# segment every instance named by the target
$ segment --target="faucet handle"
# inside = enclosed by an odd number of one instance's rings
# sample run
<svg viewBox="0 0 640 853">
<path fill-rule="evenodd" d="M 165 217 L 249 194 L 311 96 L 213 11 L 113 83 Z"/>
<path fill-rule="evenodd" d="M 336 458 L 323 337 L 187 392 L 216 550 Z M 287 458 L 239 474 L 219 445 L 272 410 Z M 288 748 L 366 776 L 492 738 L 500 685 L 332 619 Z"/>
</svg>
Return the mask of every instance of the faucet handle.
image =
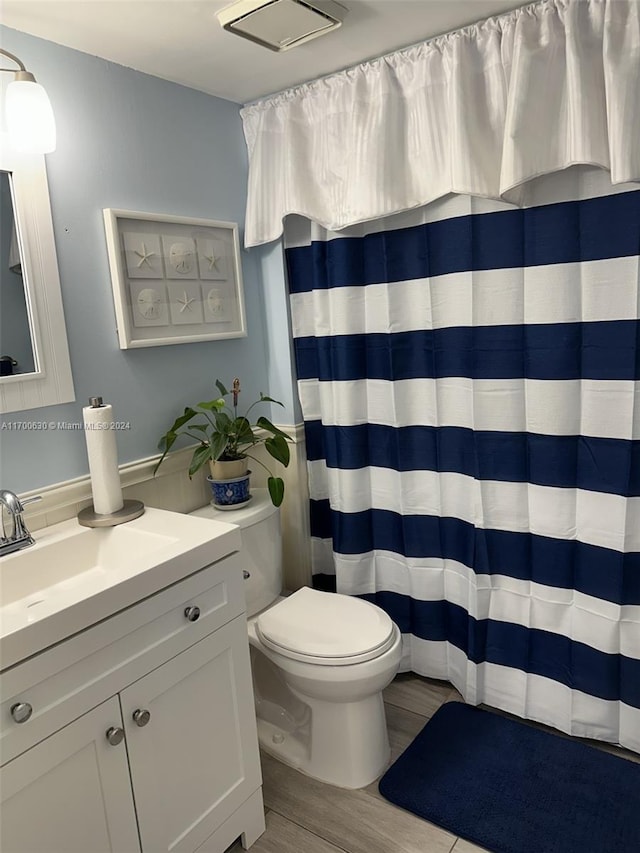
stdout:
<svg viewBox="0 0 640 853">
<path fill-rule="evenodd" d="M 37 495 L 21 499 L 21 503 L 23 507 L 28 504 L 42 501 L 43 499 L 41 495 Z"/>
</svg>

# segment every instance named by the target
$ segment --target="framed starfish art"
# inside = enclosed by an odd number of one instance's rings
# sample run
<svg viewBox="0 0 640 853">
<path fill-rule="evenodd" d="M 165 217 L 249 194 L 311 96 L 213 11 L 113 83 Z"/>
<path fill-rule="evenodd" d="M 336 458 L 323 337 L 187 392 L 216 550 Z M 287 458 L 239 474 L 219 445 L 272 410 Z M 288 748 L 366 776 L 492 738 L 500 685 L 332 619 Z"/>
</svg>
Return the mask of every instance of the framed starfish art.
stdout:
<svg viewBox="0 0 640 853">
<path fill-rule="evenodd" d="M 240 337 L 246 336 L 246 329 L 238 228 L 235 223 L 104 208 L 105 229 L 120 348 L 125 349 Z"/>
</svg>

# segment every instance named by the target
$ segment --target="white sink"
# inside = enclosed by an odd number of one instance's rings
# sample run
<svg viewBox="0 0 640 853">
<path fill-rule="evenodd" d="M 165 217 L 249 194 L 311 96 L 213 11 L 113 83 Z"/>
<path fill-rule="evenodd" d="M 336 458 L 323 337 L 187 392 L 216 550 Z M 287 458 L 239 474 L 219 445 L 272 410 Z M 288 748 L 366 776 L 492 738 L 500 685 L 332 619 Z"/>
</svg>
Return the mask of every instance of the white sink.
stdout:
<svg viewBox="0 0 640 853">
<path fill-rule="evenodd" d="M 34 532 L 36 544 L 14 553 L 0 558 L 0 669 L 4 669 L 180 580 L 240 548 L 239 529 L 233 525 L 155 509 L 147 508 L 142 516 L 125 524 L 110 528 L 84 528 L 74 519 Z"/>
<path fill-rule="evenodd" d="M 94 529 L 82 528 L 70 531 L 68 535 L 51 539 L 44 536 L 40 547 L 30 547 L 3 558 L 0 564 L 0 606 L 4 607 L 22 599 L 29 599 L 25 606 L 31 607 L 38 603 L 32 599 L 44 600 L 79 584 L 94 583 L 99 575 L 106 573 L 142 556 L 151 554 L 176 541 L 173 537 L 118 526 L 120 527 Z"/>
</svg>

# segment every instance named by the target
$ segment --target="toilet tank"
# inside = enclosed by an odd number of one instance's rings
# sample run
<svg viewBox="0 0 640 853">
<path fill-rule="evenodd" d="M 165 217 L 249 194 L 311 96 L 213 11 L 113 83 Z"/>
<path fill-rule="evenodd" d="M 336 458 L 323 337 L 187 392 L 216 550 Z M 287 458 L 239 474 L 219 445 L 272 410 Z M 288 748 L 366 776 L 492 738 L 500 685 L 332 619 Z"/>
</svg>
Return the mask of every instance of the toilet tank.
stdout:
<svg viewBox="0 0 640 853">
<path fill-rule="evenodd" d="M 222 511 L 211 504 L 194 511 L 190 515 L 236 524 L 241 528 L 242 543 L 241 556 L 244 571 L 249 573 L 244 582 L 247 616 L 254 615 L 269 605 L 280 595 L 282 587 L 282 543 L 280 525 L 279 509 L 274 507 L 266 489 L 254 489 L 248 502 L 240 508 Z"/>
</svg>

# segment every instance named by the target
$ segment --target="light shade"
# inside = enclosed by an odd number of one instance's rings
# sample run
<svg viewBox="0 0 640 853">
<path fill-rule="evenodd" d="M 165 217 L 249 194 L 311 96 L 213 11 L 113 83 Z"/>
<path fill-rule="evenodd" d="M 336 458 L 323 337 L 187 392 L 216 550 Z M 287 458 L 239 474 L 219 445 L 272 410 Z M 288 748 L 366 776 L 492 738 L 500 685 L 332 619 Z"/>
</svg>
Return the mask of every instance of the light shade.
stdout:
<svg viewBox="0 0 640 853">
<path fill-rule="evenodd" d="M 5 104 L 7 127 L 13 144 L 17 150 L 33 153 L 48 153 L 55 150 L 56 142 L 56 134 L 55 121 L 51 104 L 44 88 L 39 83 L 22 80 L 15 80 L 7 86 Z"/>
</svg>

